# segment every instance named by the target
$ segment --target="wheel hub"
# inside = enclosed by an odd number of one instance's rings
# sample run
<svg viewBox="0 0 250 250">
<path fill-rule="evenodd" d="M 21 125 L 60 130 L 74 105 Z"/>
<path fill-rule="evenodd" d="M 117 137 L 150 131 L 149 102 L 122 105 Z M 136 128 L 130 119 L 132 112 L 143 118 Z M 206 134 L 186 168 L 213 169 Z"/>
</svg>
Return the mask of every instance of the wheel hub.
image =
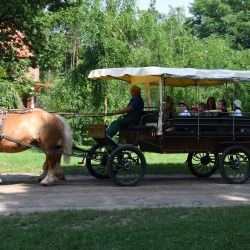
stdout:
<svg viewBox="0 0 250 250">
<path fill-rule="evenodd" d="M 233 160 L 231 164 L 232 169 L 234 169 L 235 170 L 240 168 L 240 162 L 236 160 Z"/>
<path fill-rule="evenodd" d="M 101 160 L 101 165 L 104 165 L 104 167 L 107 163 L 108 158 L 107 155 L 104 155 Z"/>
<path fill-rule="evenodd" d="M 208 164 L 211 160 L 211 159 L 207 154 L 205 157 L 204 155 L 201 159 L 201 164 L 204 165 L 208 165 Z"/>
</svg>

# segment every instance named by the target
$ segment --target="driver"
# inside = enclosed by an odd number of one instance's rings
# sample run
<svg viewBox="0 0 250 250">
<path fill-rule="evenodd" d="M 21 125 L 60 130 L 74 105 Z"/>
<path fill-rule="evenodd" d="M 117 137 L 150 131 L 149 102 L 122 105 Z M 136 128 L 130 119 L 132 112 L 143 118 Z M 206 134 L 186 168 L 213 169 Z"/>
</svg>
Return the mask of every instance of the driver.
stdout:
<svg viewBox="0 0 250 250">
<path fill-rule="evenodd" d="M 141 95 L 141 88 L 135 85 L 133 85 L 131 89 L 131 98 L 126 108 L 112 112 L 112 114 L 122 114 L 126 113 L 125 115 L 119 118 L 111 123 L 107 130 L 107 135 L 111 137 L 112 138 L 122 127 L 126 127 L 130 125 L 132 123 L 140 120 L 143 112 L 144 107 L 144 103 L 142 98 Z"/>
</svg>

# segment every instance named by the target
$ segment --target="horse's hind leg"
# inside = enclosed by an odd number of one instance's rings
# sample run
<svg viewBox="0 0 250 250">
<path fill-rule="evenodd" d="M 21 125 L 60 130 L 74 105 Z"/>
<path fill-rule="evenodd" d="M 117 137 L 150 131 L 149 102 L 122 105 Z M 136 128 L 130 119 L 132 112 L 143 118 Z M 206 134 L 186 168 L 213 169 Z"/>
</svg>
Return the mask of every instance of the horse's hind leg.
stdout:
<svg viewBox="0 0 250 250">
<path fill-rule="evenodd" d="M 51 185 L 55 181 L 55 177 L 56 177 L 62 180 L 65 180 L 65 178 L 60 165 L 61 155 L 52 154 L 50 153 L 51 154 L 46 154 L 46 160 L 44 166 L 47 167 L 47 173 L 46 175 L 40 183 L 42 184 L 40 185 Z"/>
<path fill-rule="evenodd" d="M 58 156 L 57 159 L 57 161 L 54 168 L 54 175 L 60 180 L 64 180 L 66 179 L 61 168 L 60 162 L 61 160 L 61 156 Z M 43 173 L 38 177 L 38 181 L 42 181 L 46 176 L 48 172 L 48 166 L 49 168 L 48 164 L 47 157 L 43 165 Z"/>
<path fill-rule="evenodd" d="M 55 180 L 55 168 L 57 161 L 56 156 L 53 154 L 50 153 L 46 154 L 46 160 L 48 165 L 48 169 L 47 173 L 45 177 L 40 183 L 42 185 L 48 186 L 49 185 L 53 184 L 53 183 Z"/>
<path fill-rule="evenodd" d="M 48 167 L 47 156 L 46 159 L 43 165 L 43 173 L 38 177 L 38 181 L 40 181 L 44 179 L 47 174 L 48 170 Z"/>
<path fill-rule="evenodd" d="M 60 180 L 64 180 L 66 179 L 61 167 L 60 163 L 61 161 L 61 155 L 57 156 L 57 162 L 55 166 L 55 170 L 54 173 L 56 177 Z"/>
</svg>

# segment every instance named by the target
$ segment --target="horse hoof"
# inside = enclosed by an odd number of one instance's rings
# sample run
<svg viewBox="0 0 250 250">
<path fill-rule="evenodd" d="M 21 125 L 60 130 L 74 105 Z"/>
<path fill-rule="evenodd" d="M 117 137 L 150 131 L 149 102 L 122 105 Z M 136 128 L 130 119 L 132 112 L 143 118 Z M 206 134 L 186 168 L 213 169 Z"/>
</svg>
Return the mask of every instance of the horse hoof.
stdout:
<svg viewBox="0 0 250 250">
<path fill-rule="evenodd" d="M 66 179 L 64 175 L 65 174 L 56 174 L 56 177 L 60 180 L 61 180 L 65 181 Z"/>
<path fill-rule="evenodd" d="M 41 180 L 40 185 L 43 186 L 47 186 L 45 187 L 50 186 L 52 185 L 52 182 L 42 182 Z"/>
<path fill-rule="evenodd" d="M 51 186 L 53 184 L 54 180 L 48 180 L 48 178 L 43 179 L 40 183 L 42 186 Z"/>
</svg>

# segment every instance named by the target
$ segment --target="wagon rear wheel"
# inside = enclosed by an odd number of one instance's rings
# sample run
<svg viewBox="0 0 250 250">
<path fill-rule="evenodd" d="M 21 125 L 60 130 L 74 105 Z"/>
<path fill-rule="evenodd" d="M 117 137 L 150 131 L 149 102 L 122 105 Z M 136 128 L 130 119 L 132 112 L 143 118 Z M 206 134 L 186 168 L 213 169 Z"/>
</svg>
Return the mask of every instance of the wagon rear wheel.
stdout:
<svg viewBox="0 0 250 250">
<path fill-rule="evenodd" d="M 208 177 L 215 173 L 218 168 L 217 164 L 218 162 L 218 154 L 206 153 L 189 153 L 187 161 L 188 163 L 188 167 L 192 174 L 193 174 L 198 177 Z"/>
<path fill-rule="evenodd" d="M 224 179 L 229 183 L 233 184 L 238 184 L 243 183 L 249 178 L 250 174 L 250 154 L 248 150 L 244 147 L 240 146 L 233 146 L 231 147 L 230 147 L 225 150 L 220 158 L 219 165 L 221 174 Z"/>
<path fill-rule="evenodd" d="M 90 150 L 90 154 L 91 158 L 87 158 L 86 161 L 86 166 L 88 170 L 89 174 L 99 179 L 105 179 L 109 178 L 107 171 L 107 163 L 109 155 L 107 148 L 98 144 L 95 144 Z"/>
<path fill-rule="evenodd" d="M 145 173 L 146 167 L 146 161 L 144 156 L 141 151 L 137 148 L 129 145 L 124 145 L 115 149 L 111 154 L 108 161 L 108 171 L 110 178 L 112 178 L 115 183 L 120 186 L 133 186 L 137 184 L 143 177 Z"/>
</svg>

